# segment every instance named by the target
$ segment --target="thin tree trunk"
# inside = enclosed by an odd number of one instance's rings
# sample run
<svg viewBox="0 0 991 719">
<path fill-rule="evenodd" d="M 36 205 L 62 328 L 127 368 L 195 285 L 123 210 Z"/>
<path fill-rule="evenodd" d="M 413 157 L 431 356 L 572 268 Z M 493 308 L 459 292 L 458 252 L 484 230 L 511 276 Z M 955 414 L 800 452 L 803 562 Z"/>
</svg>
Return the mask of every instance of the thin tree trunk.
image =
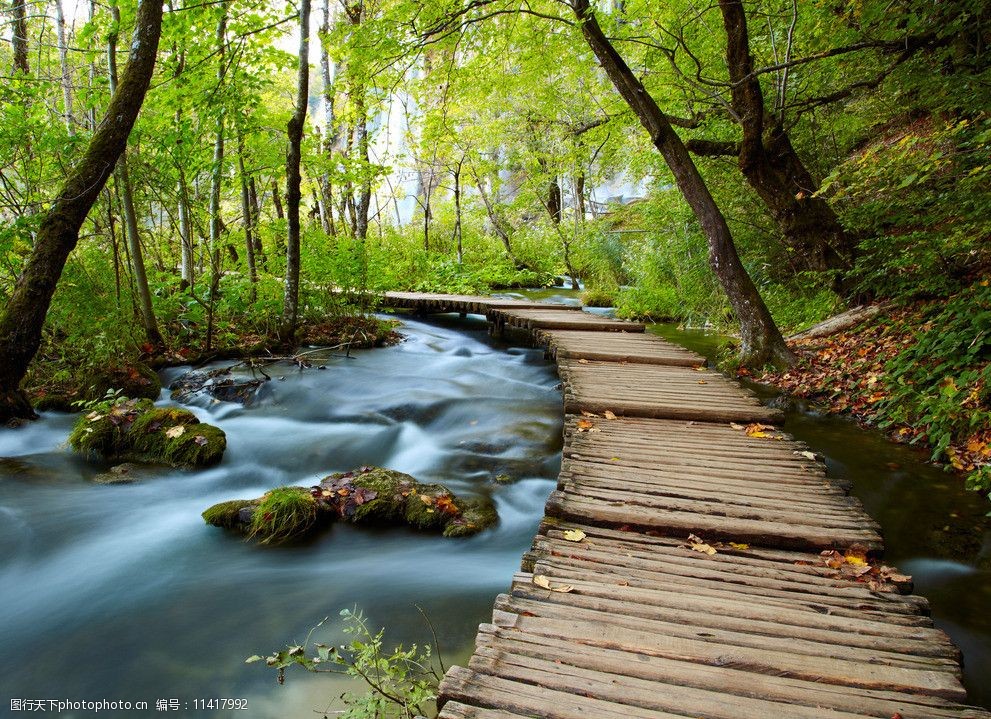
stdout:
<svg viewBox="0 0 991 719">
<path fill-rule="evenodd" d="M 357 91 L 355 99 L 355 110 L 357 116 L 355 130 L 357 146 L 361 162 L 364 169 L 356 211 L 355 236 L 360 242 L 364 242 L 367 237 L 371 196 L 371 180 L 369 176 L 368 169 L 370 162 L 368 133 L 364 89 L 363 87 Z"/>
<path fill-rule="evenodd" d="M 28 57 L 28 30 L 26 12 L 26 0 L 11 0 L 11 7 L 12 24 L 11 37 L 14 74 L 21 73 L 27 75 L 30 71 Z"/>
<path fill-rule="evenodd" d="M 71 74 L 67 59 L 68 48 L 66 34 L 66 26 L 62 3 L 62 0 L 55 0 L 57 35 L 57 41 L 60 65 L 61 84 L 63 95 L 63 101 L 64 121 L 69 134 L 73 133 L 74 129 Z"/>
<path fill-rule="evenodd" d="M 746 12 L 742 0 L 720 0 L 719 5 L 727 38 L 726 60 L 732 87 L 732 104 L 743 131 L 738 158 L 740 170 L 749 184 L 762 199 L 778 226 L 799 268 L 815 271 L 848 270 L 852 264 L 855 244 L 845 232 L 833 210 L 824 199 L 815 195 L 818 186 L 793 147 L 783 125 L 767 111 L 759 78 L 755 73 L 750 49 Z"/>
<path fill-rule="evenodd" d="M 710 265 L 721 284 L 740 325 L 740 360 L 744 365 L 759 366 L 770 362 L 781 365 L 792 364 L 794 360 L 756 287 L 740 260 L 727 224 L 685 146 L 665 115 L 602 31 L 588 0 L 569 0 L 581 27 L 584 37 L 617 90 L 649 133 L 653 143 L 660 152 L 674 175 L 676 183 L 697 218 L 708 241 Z"/>
<path fill-rule="evenodd" d="M 323 84 L 322 99 L 324 122 L 322 149 L 327 164 L 331 163 L 337 138 L 334 104 L 334 77 L 336 69 L 330 59 L 326 44 L 322 40 L 329 33 L 331 18 L 331 0 L 324 0 L 322 6 L 322 23 L 319 31 L 321 36 L 320 51 L 320 65 Z M 320 197 L 321 219 L 324 232 L 332 237 L 335 233 L 333 207 L 332 185 L 329 170 L 325 170 L 320 177 Z"/>
<path fill-rule="evenodd" d="M 223 227 L 220 210 L 225 146 L 225 110 L 222 102 L 217 117 L 212 170 L 211 174 L 209 248 L 212 277 L 212 284 L 219 282 L 221 233 Z M 216 92 L 221 93 L 226 71 L 226 60 L 227 1 L 221 3 L 221 14 L 216 31 L 216 43 L 218 60 L 217 79 L 218 87 Z"/>
<path fill-rule="evenodd" d="M 297 92 L 295 110 L 287 125 L 287 132 L 289 143 L 286 162 L 288 227 L 287 236 L 285 288 L 281 334 L 282 341 L 291 342 L 296 332 L 299 309 L 300 244 L 301 164 L 301 147 L 308 104 L 309 46 L 309 28 L 310 0 L 299 0 L 300 41 L 298 59 Z"/>
<path fill-rule="evenodd" d="M 461 173 L 464 159 L 462 158 L 453 171 L 454 189 L 455 215 L 454 238 L 456 241 L 456 246 L 457 262 L 459 266 L 463 263 L 462 224 L 461 195 Z"/>
<path fill-rule="evenodd" d="M 498 213 L 493 200 L 484 187 L 484 182 L 477 172 L 473 171 L 478 191 L 494 231 L 501 241 L 508 257 L 515 261 L 511 245 L 511 237 L 513 229 Z"/>
<path fill-rule="evenodd" d="M 248 179 L 248 185 L 250 205 L 252 216 L 251 222 L 253 230 L 254 252 L 257 266 L 267 269 L 267 259 L 261 239 L 261 234 L 259 230 L 260 214 L 260 208 L 254 175 L 250 175 Z"/>
<path fill-rule="evenodd" d="M 136 211 L 129 174 L 127 158 L 127 150 L 126 145 L 117 161 L 115 172 L 116 180 L 121 196 L 126 238 L 131 262 L 140 316 L 146 339 L 151 351 L 160 351 L 165 345 L 157 324 L 147 277 L 139 231 Z M 116 56 L 117 52 L 117 35 L 116 30 L 108 35 L 107 49 L 109 82 L 111 93 L 116 93 L 118 81 Z M 119 27 L 120 21 L 119 7 L 112 5 L 111 10 L 114 27 Z"/>
<path fill-rule="evenodd" d="M 245 239 L 246 259 L 251 287 L 251 301 L 256 300 L 256 286 L 258 279 L 256 265 L 254 238 L 255 230 L 253 223 L 253 213 L 250 198 L 249 185 L 246 175 L 244 161 L 244 140 L 243 135 L 239 129 L 238 134 L 238 167 L 241 189 L 241 200 Z"/>
<path fill-rule="evenodd" d="M 281 220 L 285 218 L 284 210 L 281 198 L 279 187 L 277 181 L 273 178 L 271 182 L 271 188 L 273 199 L 273 203 L 277 220 Z"/>
<path fill-rule="evenodd" d="M 84 156 L 73 168 L 41 222 L 29 259 L 0 318 L 0 423 L 16 418 L 36 417 L 26 395 L 19 385 L 39 347 L 45 318 L 58 282 L 68 257 L 77 244 L 79 230 L 126 146 L 128 136 L 136 119 L 152 76 L 161 32 L 162 6 L 160 0 L 142 0 L 138 8 L 129 61 L 104 117 L 90 141 Z"/>
<path fill-rule="evenodd" d="M 181 251 L 181 265 L 180 269 L 182 290 L 195 285 L 195 264 L 189 193 L 184 169 L 181 164 L 178 168 L 179 177 L 178 184 L 179 224 Z"/>
</svg>

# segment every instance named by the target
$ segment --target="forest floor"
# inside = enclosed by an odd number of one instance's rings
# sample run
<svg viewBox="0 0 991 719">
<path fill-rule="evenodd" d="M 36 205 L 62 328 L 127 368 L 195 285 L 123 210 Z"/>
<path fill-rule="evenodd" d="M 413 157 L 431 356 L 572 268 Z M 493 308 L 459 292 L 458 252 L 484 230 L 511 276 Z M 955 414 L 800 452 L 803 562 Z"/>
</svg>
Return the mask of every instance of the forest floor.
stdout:
<svg viewBox="0 0 991 719">
<path fill-rule="evenodd" d="M 789 340 L 789 345 L 800 359 L 791 369 L 751 373 L 742 369 L 739 373 L 806 400 L 827 412 L 848 415 L 863 424 L 881 428 L 894 441 L 925 447 L 933 451 L 933 461 L 968 476 L 968 486 L 988 492 L 985 479 L 991 467 L 991 425 L 988 421 L 988 363 L 985 352 L 976 361 L 966 363 L 965 374 L 956 371 L 960 364 L 957 357 L 932 356 L 930 374 L 924 382 L 904 376 L 905 363 L 921 364 L 910 352 L 926 333 L 950 331 L 937 321 L 947 300 L 936 300 L 886 307 L 876 316 L 853 327 L 825 337 Z M 946 404 L 953 406 L 953 422 L 944 417 Z M 980 332 L 971 343 L 986 341 Z M 966 386 L 960 380 L 960 376 L 970 380 Z"/>
</svg>

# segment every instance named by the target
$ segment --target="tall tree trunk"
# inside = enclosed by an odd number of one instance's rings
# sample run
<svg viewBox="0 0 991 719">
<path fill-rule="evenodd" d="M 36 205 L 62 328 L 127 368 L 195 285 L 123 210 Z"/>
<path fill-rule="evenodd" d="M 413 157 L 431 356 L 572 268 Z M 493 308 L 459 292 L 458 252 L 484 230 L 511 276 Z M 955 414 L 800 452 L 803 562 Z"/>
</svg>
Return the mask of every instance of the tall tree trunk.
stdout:
<svg viewBox="0 0 991 719">
<path fill-rule="evenodd" d="M 285 215 L 283 206 L 279 187 L 277 181 L 273 178 L 271 182 L 271 188 L 273 199 L 273 204 L 275 211 L 276 219 L 281 220 L 285 218 Z"/>
<path fill-rule="evenodd" d="M 256 265 L 255 246 L 253 237 L 255 233 L 253 222 L 253 210 L 250 199 L 249 185 L 245 170 L 244 157 L 245 150 L 243 134 L 239 128 L 238 133 L 238 167 L 241 189 L 241 201 L 245 239 L 246 259 L 251 287 L 251 298 L 253 302 L 256 297 L 256 286 L 258 279 Z"/>
<path fill-rule="evenodd" d="M 334 104 L 334 84 L 336 68 L 330 59 L 326 44 L 323 39 L 329 33 L 331 20 L 331 0 L 323 0 L 322 11 L 322 20 L 319 32 L 321 37 L 320 50 L 320 65 L 323 88 L 321 96 L 324 118 L 324 125 L 322 141 L 322 149 L 328 168 L 331 163 L 337 138 L 336 122 Z M 321 219 L 324 232 L 332 237 L 335 233 L 333 210 L 333 194 L 329 168 L 320 175 L 320 197 Z"/>
<path fill-rule="evenodd" d="M 255 179 L 254 175 L 250 175 L 248 179 L 248 186 L 250 205 L 252 216 L 251 222 L 253 229 L 254 253 L 256 260 L 256 265 L 261 267 L 267 270 L 267 259 L 261 239 L 261 234 L 259 230 L 260 214 L 260 208 Z"/>
<path fill-rule="evenodd" d="M 28 57 L 28 30 L 26 12 L 26 0 L 11 0 L 11 10 L 12 22 L 11 39 L 13 55 L 13 64 L 14 74 L 21 73 L 27 75 L 30 71 Z"/>
<path fill-rule="evenodd" d="M 66 33 L 66 26 L 62 3 L 62 0 L 55 0 L 57 36 L 57 41 L 60 65 L 60 75 L 63 98 L 64 121 L 68 132 L 72 134 L 74 130 L 72 91 L 72 81 L 71 74 L 67 59 L 68 47 Z"/>
<path fill-rule="evenodd" d="M 355 237 L 362 243 L 366 240 L 367 236 L 371 198 L 371 179 L 368 171 L 370 163 L 369 144 L 367 121 L 367 115 L 363 86 L 357 90 L 355 100 L 356 123 L 355 127 L 356 143 L 363 169 L 363 177 L 361 181 L 358 199 L 356 207 Z"/>
<path fill-rule="evenodd" d="M 0 423 L 15 418 L 31 418 L 35 416 L 26 395 L 19 386 L 40 344 L 44 321 L 59 279 L 69 255 L 77 244 L 79 230 L 123 151 L 151 80 L 161 31 L 162 15 L 162 0 L 142 0 L 138 8 L 129 61 L 104 117 L 90 141 L 84 156 L 72 169 L 41 222 L 31 254 L 0 319 Z"/>
<path fill-rule="evenodd" d="M 579 172 L 575 178 L 575 207 L 578 216 L 584 221 L 586 216 L 585 184 L 586 180 L 584 172 Z"/>
<path fill-rule="evenodd" d="M 300 41 L 298 59 L 297 93 L 295 110 L 287 125 L 288 147 L 286 163 L 288 228 L 287 235 L 285 286 L 281 334 L 282 341 L 291 342 L 296 332 L 299 306 L 300 240 L 301 168 L 301 146 L 308 104 L 309 74 L 308 56 L 309 52 L 309 28 L 310 0 L 299 0 Z"/>
<path fill-rule="evenodd" d="M 464 158 L 462 158 L 453 170 L 455 213 L 454 238 L 456 241 L 456 253 L 458 266 L 463 263 L 462 211 L 461 208 L 461 174 Z"/>
<path fill-rule="evenodd" d="M 562 215 L 562 192 L 558 177 L 553 176 L 548 186 L 548 192 L 547 207 L 549 215 L 555 224 L 560 224 Z"/>
<path fill-rule="evenodd" d="M 209 250 L 213 285 L 219 282 L 220 264 L 220 248 L 223 225 L 221 215 L 221 198 L 225 144 L 225 109 L 222 101 L 217 115 L 210 192 L 210 208 Z M 216 31 L 216 43 L 218 60 L 217 79 L 217 93 L 222 96 L 226 70 L 227 1 L 221 2 L 221 14 Z"/>
<path fill-rule="evenodd" d="M 740 260 L 727 224 L 685 146 L 665 115 L 602 31 L 588 0 L 569 0 L 586 40 L 615 87 L 649 133 L 653 143 L 660 152 L 674 175 L 676 183 L 700 223 L 709 245 L 709 261 L 729 300 L 740 326 L 740 360 L 744 365 L 759 366 L 767 363 L 792 364 L 794 360 L 756 287 Z"/>
<path fill-rule="evenodd" d="M 160 351 L 165 345 L 158 327 L 147 278 L 132 188 L 130 180 L 127 159 L 126 145 L 117 161 L 115 177 L 121 196 L 127 244 L 131 261 L 139 312 L 147 343 L 153 351 Z M 117 28 L 120 24 L 120 13 L 117 5 L 111 5 L 111 11 L 114 29 L 108 36 L 107 51 L 110 93 L 116 93 L 118 78 L 116 57 L 117 53 Z"/>
<path fill-rule="evenodd" d="M 732 87 L 732 105 L 742 128 L 743 140 L 740 144 L 738 159 L 741 172 L 766 205 L 793 254 L 793 259 L 798 268 L 816 271 L 847 270 L 852 266 L 855 244 L 845 232 L 833 210 L 825 200 L 815 195 L 819 187 L 794 149 L 781 121 L 768 112 L 759 79 L 756 75 L 750 50 L 746 12 L 742 0 L 720 0 L 719 5 L 727 38 L 726 60 Z"/>
<path fill-rule="evenodd" d="M 185 175 L 184 169 L 181 165 L 178 169 L 179 175 L 178 184 L 179 226 L 181 249 L 181 257 L 180 272 L 182 289 L 193 286 L 195 281 L 195 266 L 192 228 L 188 186 Z"/>
</svg>

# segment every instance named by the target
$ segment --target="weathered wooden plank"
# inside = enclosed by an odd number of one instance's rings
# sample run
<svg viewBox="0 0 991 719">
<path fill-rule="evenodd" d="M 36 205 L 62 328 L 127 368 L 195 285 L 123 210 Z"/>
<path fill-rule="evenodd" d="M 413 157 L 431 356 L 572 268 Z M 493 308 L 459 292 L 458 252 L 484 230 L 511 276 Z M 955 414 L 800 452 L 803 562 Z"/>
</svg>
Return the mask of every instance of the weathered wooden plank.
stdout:
<svg viewBox="0 0 991 719">
<path fill-rule="evenodd" d="M 477 642 L 479 649 L 498 652 L 496 659 L 505 656 L 538 658 L 573 666 L 653 681 L 660 694 L 670 685 L 717 690 L 731 696 L 744 696 L 783 702 L 789 704 L 862 713 L 887 719 L 898 712 L 906 717 L 987 717 L 987 712 L 969 708 L 941 698 L 886 691 L 862 689 L 851 691 L 845 687 L 789 678 L 758 674 L 726 667 L 714 667 L 627 651 L 582 645 L 562 638 L 531 635 L 484 624 L 479 627 Z M 785 712 L 764 715 L 770 717 L 789 715 Z"/>
<path fill-rule="evenodd" d="M 702 357 L 649 333 L 631 334 L 625 333 L 604 335 L 600 332 L 576 330 L 536 330 L 535 335 L 536 341 L 546 346 L 551 357 L 572 360 L 581 359 L 694 367 L 703 365 L 706 360 Z"/>
<path fill-rule="evenodd" d="M 645 326 L 641 323 L 611 319 L 585 312 L 565 314 L 542 308 L 538 309 L 494 308 L 489 314 L 489 318 L 498 326 L 505 325 L 529 330 L 548 329 L 564 329 L 612 332 L 645 332 Z"/>
<path fill-rule="evenodd" d="M 619 502 L 604 502 L 587 499 L 559 491 L 554 491 L 544 507 L 547 514 L 572 521 L 589 521 L 607 526 L 619 527 L 623 526 L 648 531 L 660 531 L 682 536 L 694 533 L 713 539 L 804 550 L 845 549 L 859 544 L 871 551 L 878 551 L 883 547 L 879 536 L 874 530 L 839 527 L 835 528 L 770 520 L 703 515 L 675 509 L 661 512 L 645 507 Z"/>
<path fill-rule="evenodd" d="M 440 684 L 438 703 L 442 705 L 451 700 L 522 715 L 536 716 L 547 719 L 685 719 L 685 715 L 620 705 L 574 693 L 564 692 L 536 686 L 526 682 L 511 681 L 459 667 L 451 667 Z"/>
<path fill-rule="evenodd" d="M 438 715 L 438 719 L 527 719 L 527 717 L 534 719 L 540 719 L 535 715 L 525 715 L 508 712 L 500 710 L 488 709 L 468 705 L 453 701 L 450 701 L 445 704 L 443 709 Z"/>
<path fill-rule="evenodd" d="M 528 633 L 557 637 L 568 637 L 579 643 L 597 647 L 612 648 L 709 665 L 742 669 L 758 674 L 767 674 L 840 685 L 852 688 L 891 690 L 942 697 L 954 701 L 965 701 L 966 695 L 957 676 L 946 668 L 897 666 L 745 646 L 734 646 L 680 636 L 644 631 L 635 624 L 631 627 L 616 621 L 607 621 L 608 615 L 596 616 L 596 622 L 565 616 L 538 616 L 500 613 L 493 619 L 495 625 Z M 548 614 L 555 613 L 544 605 L 540 610 Z"/>
</svg>

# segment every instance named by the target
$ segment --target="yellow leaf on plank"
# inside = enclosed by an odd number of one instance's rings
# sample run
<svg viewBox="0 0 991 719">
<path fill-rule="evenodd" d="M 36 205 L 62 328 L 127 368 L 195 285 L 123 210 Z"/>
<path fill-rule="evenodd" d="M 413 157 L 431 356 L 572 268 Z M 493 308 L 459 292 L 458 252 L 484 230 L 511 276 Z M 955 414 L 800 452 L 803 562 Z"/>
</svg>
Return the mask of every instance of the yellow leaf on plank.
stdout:
<svg viewBox="0 0 991 719">
<path fill-rule="evenodd" d="M 177 438 L 184 434 L 185 430 L 185 425 L 178 425 L 166 430 L 165 434 L 168 438 L 172 439 Z"/>
<path fill-rule="evenodd" d="M 612 411 L 608 410 L 607 409 L 604 413 L 605 418 L 609 420 L 613 420 L 617 419 L 617 417 Z"/>
<path fill-rule="evenodd" d="M 745 550 L 749 549 L 749 545 L 745 543 L 730 542 L 729 544 L 733 549 L 740 550 Z"/>
<path fill-rule="evenodd" d="M 704 380 L 699 380 L 697 384 L 704 385 L 708 383 Z"/>
<path fill-rule="evenodd" d="M 570 585 L 559 584 L 561 585 L 552 585 L 547 577 L 543 575 L 535 575 L 532 580 L 535 585 L 554 592 L 567 593 L 573 591 L 573 587 Z"/>
<path fill-rule="evenodd" d="M 589 360 L 582 358 L 577 361 L 581 364 L 588 364 L 589 362 Z"/>
<path fill-rule="evenodd" d="M 586 533 L 581 530 L 566 530 L 563 534 L 564 539 L 568 541 L 575 542 L 580 542 L 587 537 Z"/>
<path fill-rule="evenodd" d="M 688 537 L 688 547 L 695 551 L 709 555 L 713 555 L 717 553 L 717 550 L 710 545 L 704 542 L 701 538 L 694 534 L 690 534 Z"/>
</svg>

